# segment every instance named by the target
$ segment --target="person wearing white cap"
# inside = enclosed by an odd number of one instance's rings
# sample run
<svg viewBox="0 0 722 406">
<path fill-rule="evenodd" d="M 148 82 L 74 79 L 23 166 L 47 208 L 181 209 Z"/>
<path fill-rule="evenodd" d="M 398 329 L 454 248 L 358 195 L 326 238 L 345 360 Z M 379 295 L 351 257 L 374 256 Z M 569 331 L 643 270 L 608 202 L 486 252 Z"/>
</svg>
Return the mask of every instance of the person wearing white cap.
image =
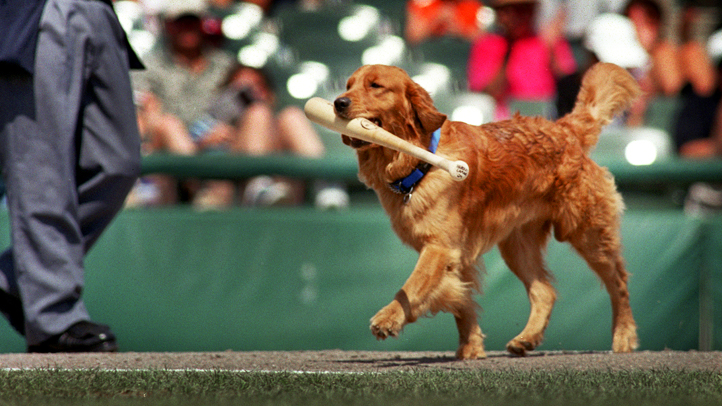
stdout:
<svg viewBox="0 0 722 406">
<path fill-rule="evenodd" d="M 161 14 L 164 20 L 165 32 L 163 46 L 145 59 L 147 70 L 134 76 L 135 89 L 140 95 L 140 117 L 143 128 L 150 134 L 154 149 L 163 149 L 169 152 L 188 155 L 197 152 L 187 129 L 210 104 L 216 92 L 234 61 L 230 54 L 214 48 L 207 43 L 203 28 L 203 19 L 206 15 L 207 8 L 205 0 L 169 0 Z"/>
<path fill-rule="evenodd" d="M 588 53 L 586 58 L 587 64 L 574 74 L 564 78 L 558 84 L 558 91 L 556 104 L 558 115 L 562 116 L 572 110 L 580 87 L 582 78 L 587 69 L 598 62 L 612 63 L 629 70 L 636 77 L 641 77 L 650 63 L 649 55 L 639 42 L 634 26 L 628 17 L 614 13 L 605 13 L 595 17 L 587 27 L 582 41 L 584 48 Z"/>
<path fill-rule="evenodd" d="M 645 124 L 647 108 L 653 98 L 661 95 L 669 97 L 677 95 L 682 87 L 684 79 L 678 57 L 678 49 L 674 42 L 664 37 L 662 28 L 665 17 L 662 7 L 654 0 L 630 0 L 625 8 L 624 13 L 631 21 L 635 28 L 638 40 L 649 55 L 650 59 L 646 73 L 638 78 L 644 94 L 633 105 L 627 120 L 627 125 L 641 125 Z"/>
<path fill-rule="evenodd" d="M 144 145 L 145 153 L 164 152 L 182 155 L 195 155 L 203 149 L 194 138 L 190 130 L 202 117 L 211 105 L 234 60 L 231 55 L 210 45 L 203 29 L 203 20 L 206 16 L 207 8 L 205 0 L 170 0 L 161 14 L 164 20 L 165 34 L 163 46 L 145 59 L 146 71 L 134 76 L 135 89 L 138 95 L 139 122 L 146 141 Z M 173 203 L 177 201 L 175 184 L 167 178 L 154 178 L 161 195 L 156 203 Z M 223 142 L 227 132 L 209 131 L 206 135 L 205 144 L 211 147 L 212 141 Z M 227 195 L 232 192 L 225 186 L 224 191 L 219 193 Z"/>
<path fill-rule="evenodd" d="M 627 69 L 635 69 L 645 67 L 649 61 L 649 55 L 639 42 L 635 29 L 630 19 L 618 14 L 608 13 L 596 17 L 587 28 L 583 43 L 585 48 L 593 53 L 599 61 L 612 63 Z"/>
</svg>

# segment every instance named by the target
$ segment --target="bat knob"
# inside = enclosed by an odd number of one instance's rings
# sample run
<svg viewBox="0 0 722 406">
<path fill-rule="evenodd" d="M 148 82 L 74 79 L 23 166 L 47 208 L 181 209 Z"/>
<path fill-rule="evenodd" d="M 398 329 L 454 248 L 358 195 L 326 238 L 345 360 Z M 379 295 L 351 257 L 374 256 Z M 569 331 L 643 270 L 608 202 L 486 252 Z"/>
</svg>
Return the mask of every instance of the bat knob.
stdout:
<svg viewBox="0 0 722 406">
<path fill-rule="evenodd" d="M 451 171 L 448 171 L 456 181 L 460 181 L 465 180 L 469 173 L 469 166 L 463 161 L 456 161 L 452 163 Z"/>
</svg>

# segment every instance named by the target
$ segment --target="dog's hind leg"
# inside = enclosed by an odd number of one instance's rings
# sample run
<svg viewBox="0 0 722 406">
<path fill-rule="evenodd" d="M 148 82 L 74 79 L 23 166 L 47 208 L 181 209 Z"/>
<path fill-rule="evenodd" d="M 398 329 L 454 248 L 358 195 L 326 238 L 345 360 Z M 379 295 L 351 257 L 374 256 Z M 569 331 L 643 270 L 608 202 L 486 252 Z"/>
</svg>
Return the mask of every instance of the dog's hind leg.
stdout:
<svg viewBox="0 0 722 406">
<path fill-rule="evenodd" d="M 613 352 L 631 352 L 637 347 L 638 343 L 635 323 L 630 305 L 627 281 L 628 276 L 621 253 L 621 244 L 616 225 L 607 223 L 596 227 L 589 228 L 580 233 L 576 233 L 570 238 L 570 242 L 576 250 L 587 262 L 590 267 L 600 278 L 604 284 L 611 300 L 613 318 L 612 323 L 613 341 L 612 348 Z"/>
<path fill-rule="evenodd" d="M 610 297 L 613 317 L 612 324 L 613 341 L 612 348 L 614 352 L 631 352 L 638 346 L 636 328 L 631 309 L 627 282 L 628 276 L 622 255 L 622 246 L 619 228 L 623 203 L 611 177 L 606 171 L 595 166 L 588 166 L 586 173 L 589 179 L 578 184 L 582 187 L 576 191 L 578 196 L 585 196 L 583 203 L 576 199 L 564 199 L 568 206 L 563 208 L 559 213 L 566 213 L 567 217 L 561 216 L 554 225 L 556 238 L 561 241 L 568 241 L 583 258 L 603 282 Z M 571 217 L 568 213 L 578 213 L 577 217 Z M 589 172 L 597 167 L 597 172 Z"/>
<path fill-rule="evenodd" d="M 456 311 L 455 318 L 459 334 L 459 346 L 456 352 L 456 358 L 461 359 L 473 359 L 486 358 L 486 354 L 483 345 L 483 340 L 484 336 L 481 331 L 477 318 L 476 303 L 470 300 L 469 303 Z"/>
<path fill-rule="evenodd" d="M 519 355 L 525 355 L 526 351 L 531 351 L 541 344 L 556 298 L 556 293 L 551 283 L 552 278 L 544 264 L 543 254 L 550 234 L 550 223 L 530 223 L 515 230 L 503 241 L 498 244 L 502 257 L 514 274 L 521 280 L 525 287 L 528 295 L 531 307 L 528 321 L 523 331 L 508 343 L 506 347 L 509 352 Z"/>
</svg>

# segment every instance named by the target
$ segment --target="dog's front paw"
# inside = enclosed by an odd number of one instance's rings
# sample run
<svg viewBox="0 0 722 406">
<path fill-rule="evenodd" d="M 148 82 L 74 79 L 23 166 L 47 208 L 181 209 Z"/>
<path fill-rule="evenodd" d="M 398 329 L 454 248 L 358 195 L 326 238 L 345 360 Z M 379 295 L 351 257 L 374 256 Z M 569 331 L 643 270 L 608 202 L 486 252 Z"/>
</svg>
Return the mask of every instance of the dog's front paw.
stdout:
<svg viewBox="0 0 722 406">
<path fill-rule="evenodd" d="M 390 336 L 396 338 L 403 328 L 405 321 L 405 314 L 402 307 L 398 302 L 394 301 L 382 309 L 372 318 L 370 327 L 371 331 L 379 340 L 383 340 Z"/>
<path fill-rule="evenodd" d="M 537 337 L 533 337 L 527 338 L 523 335 L 519 335 L 510 341 L 506 346 L 507 351 L 515 355 L 522 356 L 526 355 L 527 351 L 531 351 L 535 349 L 539 344 L 540 346 L 542 340 L 541 336 Z"/>
</svg>

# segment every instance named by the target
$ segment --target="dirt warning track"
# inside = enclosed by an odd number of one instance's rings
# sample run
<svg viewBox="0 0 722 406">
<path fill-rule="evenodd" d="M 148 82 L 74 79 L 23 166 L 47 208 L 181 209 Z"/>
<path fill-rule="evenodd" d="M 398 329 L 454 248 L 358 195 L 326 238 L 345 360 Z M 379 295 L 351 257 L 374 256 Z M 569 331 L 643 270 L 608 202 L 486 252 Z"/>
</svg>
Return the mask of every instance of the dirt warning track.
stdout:
<svg viewBox="0 0 722 406">
<path fill-rule="evenodd" d="M 522 371 L 557 370 L 561 369 L 585 371 L 648 370 L 711 371 L 722 373 L 722 352 L 672 351 L 651 352 L 643 351 L 627 354 L 614 354 L 610 352 L 536 352 L 524 357 L 513 357 L 504 352 L 490 352 L 487 359 L 470 361 L 456 361 L 452 352 L 388 352 L 326 350 L 322 351 L 250 351 L 199 352 L 149 353 L 123 352 L 112 354 L 0 354 L 0 369 L 88 369 L 133 370 L 143 369 L 196 370 L 279 371 L 337 373 L 379 373 L 397 371 L 422 371 L 439 370 L 448 371 L 479 370 L 502 371 L 513 370 Z"/>
</svg>

